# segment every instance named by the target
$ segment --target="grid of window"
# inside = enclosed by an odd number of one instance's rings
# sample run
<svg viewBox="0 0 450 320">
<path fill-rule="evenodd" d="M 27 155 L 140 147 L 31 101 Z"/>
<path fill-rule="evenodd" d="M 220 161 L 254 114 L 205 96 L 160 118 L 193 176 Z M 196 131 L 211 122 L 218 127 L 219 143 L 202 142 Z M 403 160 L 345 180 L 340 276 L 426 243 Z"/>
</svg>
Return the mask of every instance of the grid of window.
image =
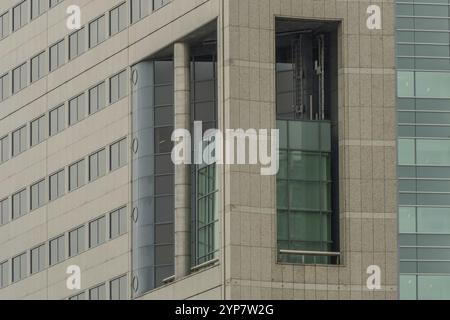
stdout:
<svg viewBox="0 0 450 320">
<path fill-rule="evenodd" d="M 31 135 L 30 140 L 31 146 L 34 146 L 42 142 L 46 139 L 46 131 L 45 133 L 46 125 L 45 116 L 41 116 L 41 117 L 31 122 L 30 126 L 31 128 Z"/>
<path fill-rule="evenodd" d="M 102 217 L 89 223 L 89 248 L 92 248 L 99 245 L 104 243 L 106 240 L 106 217 L 104 216 Z"/>
<path fill-rule="evenodd" d="M 6 261 L 0 264 L 0 289 L 5 287 L 9 285 L 10 274 L 9 273 L 9 261 Z"/>
<path fill-rule="evenodd" d="M 12 196 L 12 219 L 14 220 L 26 214 L 27 212 L 27 204 L 26 193 L 26 189 L 23 190 L 17 193 Z"/>
<path fill-rule="evenodd" d="M 52 240 L 50 240 L 49 245 L 49 265 L 52 266 L 58 263 L 63 261 L 65 258 L 65 235 L 62 235 Z"/>
<path fill-rule="evenodd" d="M 106 298 L 106 285 L 104 284 L 102 284 L 89 290 L 89 300 L 105 300 Z"/>
<path fill-rule="evenodd" d="M 3 225 L 9 222 L 10 220 L 9 203 L 9 199 L 7 198 L 0 201 L 0 225 Z"/>
<path fill-rule="evenodd" d="M 49 52 L 49 70 L 52 71 L 56 70 L 56 69 L 64 64 L 66 59 L 65 58 L 65 42 L 66 41 L 62 40 L 50 47 Z"/>
<path fill-rule="evenodd" d="M 50 193 L 49 197 L 50 201 L 56 200 L 58 198 L 64 195 L 65 193 L 65 172 L 66 171 L 62 170 L 50 176 L 49 181 L 49 189 Z"/>
<path fill-rule="evenodd" d="M 13 83 L 13 87 L 12 89 L 14 94 L 26 87 L 27 83 L 27 63 L 24 63 L 18 67 L 13 70 L 12 74 L 13 78 L 12 83 Z"/>
<path fill-rule="evenodd" d="M 103 15 L 95 20 L 89 24 L 89 48 L 91 48 L 104 41 L 106 38 L 105 16 Z"/>
<path fill-rule="evenodd" d="M 0 16 L 0 40 L 6 37 L 10 32 L 10 25 L 9 12 L 6 12 Z"/>
<path fill-rule="evenodd" d="M 45 194 L 45 180 L 41 180 L 41 181 L 31 186 L 30 191 L 30 197 L 31 207 L 30 205 L 31 210 L 34 210 L 44 205 L 46 201 Z"/>
<path fill-rule="evenodd" d="M 126 3 L 124 3 L 119 6 L 111 10 L 109 14 L 110 22 L 109 20 L 110 26 L 109 31 L 111 36 L 116 34 L 123 30 L 127 27 Z"/>
<path fill-rule="evenodd" d="M 69 233 L 69 257 L 72 257 L 77 255 L 84 251 L 85 248 L 84 243 L 84 226 L 82 226 L 77 229 L 70 232 Z"/>
<path fill-rule="evenodd" d="M 69 191 L 72 191 L 83 186 L 85 183 L 85 161 L 84 159 L 70 166 L 69 167 Z"/>
<path fill-rule="evenodd" d="M 65 109 L 64 105 L 62 105 L 50 111 L 49 121 L 50 135 L 51 136 L 52 136 L 64 130 L 66 125 L 65 122 Z"/>
<path fill-rule="evenodd" d="M 43 244 L 33 249 L 31 249 L 30 254 L 30 258 L 31 262 L 30 267 L 31 274 L 34 274 L 40 272 L 44 270 L 46 266 L 46 248 L 45 244 Z"/>
<path fill-rule="evenodd" d="M 46 72 L 45 61 L 45 52 L 43 52 L 38 55 L 32 58 L 31 61 L 31 82 L 34 82 L 38 80 L 44 76 Z"/>
<path fill-rule="evenodd" d="M 110 170 L 112 171 L 117 169 L 123 166 L 127 163 L 127 144 L 126 139 L 122 139 L 121 141 L 115 143 L 110 146 Z"/>
<path fill-rule="evenodd" d="M 150 10 L 150 1 L 152 0 L 131 0 L 131 19 L 132 23 L 134 23 L 138 21 L 148 15 Z"/>
<path fill-rule="evenodd" d="M 9 160 L 9 138 L 10 137 L 6 136 L 0 139 L 0 164 Z"/>
<path fill-rule="evenodd" d="M 73 59 L 81 54 L 85 51 L 85 30 L 86 29 L 82 28 L 81 29 L 73 33 L 69 36 L 69 60 Z"/>
<path fill-rule="evenodd" d="M 105 175 L 106 173 L 106 150 L 104 149 L 90 156 L 89 157 L 89 181 L 93 181 Z"/>
<path fill-rule="evenodd" d="M 25 151 L 26 149 L 27 140 L 26 135 L 26 126 L 22 127 L 23 128 L 18 129 L 12 133 L 12 156 L 14 157 Z"/>
<path fill-rule="evenodd" d="M 31 0 L 31 19 L 34 19 L 43 14 L 47 9 L 48 0 Z"/>
<path fill-rule="evenodd" d="M 28 23 L 28 1 L 24 1 L 19 4 L 13 8 L 13 31 L 16 31 L 27 23 Z"/>
<path fill-rule="evenodd" d="M 9 74 L 6 74 L 0 77 L 0 101 L 2 101 L 6 99 L 9 95 Z"/>
<path fill-rule="evenodd" d="M 127 298 L 127 279 L 126 275 L 119 278 L 110 281 L 110 300 L 126 300 Z"/>
<path fill-rule="evenodd" d="M 111 104 L 116 102 L 121 99 L 125 97 L 127 93 L 127 85 L 126 76 L 127 74 L 126 69 L 118 74 L 110 78 L 110 89 L 109 100 Z"/>
<path fill-rule="evenodd" d="M 105 83 L 103 82 L 89 90 L 89 114 L 92 114 L 99 111 L 104 108 L 105 108 L 106 104 L 106 94 Z"/>
<path fill-rule="evenodd" d="M 126 207 L 122 208 L 114 211 L 110 213 L 110 239 L 112 239 L 124 234 L 127 232 L 126 208 Z"/>
<path fill-rule="evenodd" d="M 85 94 L 83 93 L 77 97 L 70 100 L 69 103 L 69 125 L 73 125 L 77 123 L 85 118 Z"/>
<path fill-rule="evenodd" d="M 12 259 L 12 282 L 14 283 L 19 281 L 23 279 L 27 276 L 27 258 L 26 253 L 24 253 Z"/>
</svg>

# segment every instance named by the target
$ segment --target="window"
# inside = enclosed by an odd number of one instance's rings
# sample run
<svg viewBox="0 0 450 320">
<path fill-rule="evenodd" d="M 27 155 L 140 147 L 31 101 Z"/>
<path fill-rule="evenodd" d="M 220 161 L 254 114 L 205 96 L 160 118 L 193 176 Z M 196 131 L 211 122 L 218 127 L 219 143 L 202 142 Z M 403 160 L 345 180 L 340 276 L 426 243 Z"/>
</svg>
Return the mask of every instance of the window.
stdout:
<svg viewBox="0 0 450 320">
<path fill-rule="evenodd" d="M 27 63 L 25 63 L 20 66 L 14 69 L 13 72 L 13 94 L 14 94 L 26 87 L 27 83 Z"/>
<path fill-rule="evenodd" d="M 141 19 L 149 14 L 149 8 L 150 0 L 132 0 L 131 3 L 131 17 L 132 23 L 134 23 Z"/>
<path fill-rule="evenodd" d="M 49 70 L 52 71 L 56 70 L 58 67 L 62 66 L 65 62 L 65 44 L 64 40 L 62 40 L 50 47 L 50 51 L 49 62 L 50 60 Z"/>
<path fill-rule="evenodd" d="M 100 177 L 104 176 L 106 173 L 106 150 L 104 149 L 90 156 L 89 157 L 89 181 L 91 181 L 95 180 Z"/>
<path fill-rule="evenodd" d="M 69 101 L 69 125 L 73 125 L 84 119 L 85 115 L 85 97 L 84 93 Z"/>
<path fill-rule="evenodd" d="M 81 300 L 85 300 L 85 293 L 83 292 L 81 293 L 80 293 L 76 295 L 69 298 L 68 300 L 72 300 L 76 301 Z"/>
<path fill-rule="evenodd" d="M 55 6 L 64 0 L 50 0 L 50 7 L 54 7 Z"/>
<path fill-rule="evenodd" d="M 6 261 L 0 264 L 0 289 L 5 287 L 9 285 L 10 276 L 9 271 L 9 261 Z"/>
<path fill-rule="evenodd" d="M 9 138 L 10 137 L 6 136 L 0 139 L 0 164 L 9 160 Z"/>
<path fill-rule="evenodd" d="M 126 275 L 119 278 L 110 281 L 110 300 L 125 300 L 127 297 L 127 279 Z"/>
<path fill-rule="evenodd" d="M 44 205 L 45 203 L 45 180 L 43 180 L 31 186 L 31 195 L 30 193 L 31 201 L 31 207 L 30 205 L 31 210 L 34 210 Z"/>
<path fill-rule="evenodd" d="M 41 117 L 31 122 L 31 135 L 30 139 L 31 141 L 31 146 L 34 146 L 40 143 L 45 140 L 46 136 L 45 131 L 46 124 L 45 126 L 45 116 L 41 116 Z"/>
<path fill-rule="evenodd" d="M 12 259 L 12 283 L 17 282 L 23 279 L 27 276 L 27 262 L 26 253 L 24 253 Z"/>
<path fill-rule="evenodd" d="M 86 29 L 82 28 L 81 29 L 73 33 L 69 36 L 69 60 L 73 59 L 81 54 L 85 51 L 85 30 Z"/>
<path fill-rule="evenodd" d="M 36 18 L 42 14 L 47 10 L 47 5 L 48 1 L 46 0 L 31 0 L 31 19 L 35 19 Z"/>
<path fill-rule="evenodd" d="M 0 101 L 2 101 L 9 97 L 9 74 L 6 74 L 0 77 Z"/>
<path fill-rule="evenodd" d="M 13 8 L 13 31 L 17 30 L 23 26 L 28 22 L 28 8 L 27 1 L 23 1 L 23 2 Z"/>
<path fill-rule="evenodd" d="M 126 211 L 126 207 L 122 208 L 114 211 L 110 213 L 110 239 L 116 238 L 117 237 L 126 233 L 127 228 Z"/>
<path fill-rule="evenodd" d="M 34 82 L 38 80 L 44 76 L 46 71 L 45 62 L 45 52 L 43 52 L 31 59 L 31 82 Z"/>
<path fill-rule="evenodd" d="M 104 216 L 102 217 L 89 223 L 89 248 L 91 248 L 99 245 L 105 242 L 106 240 L 106 217 Z"/>
<path fill-rule="evenodd" d="M 0 16 L 0 39 L 2 39 L 9 35 L 10 31 L 9 16 L 9 12 L 6 12 Z"/>
<path fill-rule="evenodd" d="M 50 240 L 49 245 L 49 265 L 52 266 L 58 263 L 63 261 L 65 258 L 65 235 L 62 235 L 52 240 Z"/>
<path fill-rule="evenodd" d="M 65 173 L 64 169 L 50 176 L 49 180 L 50 200 L 51 201 L 52 201 L 60 197 L 65 194 Z"/>
<path fill-rule="evenodd" d="M 89 48 L 91 48 L 102 42 L 106 39 L 105 21 L 105 17 L 104 15 L 89 24 Z"/>
<path fill-rule="evenodd" d="M 127 87 L 126 76 L 126 71 L 122 71 L 122 72 L 110 78 L 110 103 L 114 103 L 126 96 Z"/>
<path fill-rule="evenodd" d="M 84 251 L 84 226 L 82 226 L 77 229 L 70 232 L 69 233 L 69 257 L 72 257 L 79 254 L 83 251 Z"/>
<path fill-rule="evenodd" d="M 26 150 L 26 126 L 22 127 L 23 128 L 18 129 L 12 133 L 12 156 L 14 157 L 18 155 Z"/>
<path fill-rule="evenodd" d="M 110 11 L 110 36 L 114 35 L 125 29 L 127 25 L 126 4 L 127 3 L 124 3 L 119 6 L 115 8 Z"/>
<path fill-rule="evenodd" d="M 78 188 L 79 188 L 85 184 L 85 160 L 82 160 L 74 164 L 69 167 L 69 191 L 72 191 Z"/>
<path fill-rule="evenodd" d="M 172 0 L 153 0 L 153 10 L 156 10 L 164 6 L 170 2 Z"/>
<path fill-rule="evenodd" d="M 46 257 L 45 259 L 46 253 L 46 248 L 45 244 L 43 244 L 39 246 L 33 249 L 32 248 L 30 253 L 31 261 L 31 274 L 34 274 L 42 271 L 45 269 L 46 261 Z"/>
<path fill-rule="evenodd" d="M 102 83 L 89 90 L 89 114 L 92 114 L 104 108 L 106 104 L 106 99 L 105 84 L 103 81 Z"/>
<path fill-rule="evenodd" d="M 26 189 L 23 190 L 17 193 L 12 196 L 12 216 L 13 220 L 14 220 L 26 214 L 27 212 Z"/>
<path fill-rule="evenodd" d="M 62 105 L 50 111 L 49 124 L 50 132 L 50 136 L 52 136 L 64 130 L 65 128 L 65 110 L 64 105 Z"/>
<path fill-rule="evenodd" d="M 9 222 L 10 220 L 9 203 L 9 199 L 7 198 L 0 201 L 0 225 L 3 225 Z"/>
<path fill-rule="evenodd" d="M 127 161 L 127 154 L 126 139 L 122 139 L 122 140 L 110 146 L 110 170 L 112 171 L 117 169 L 125 165 Z"/>
<path fill-rule="evenodd" d="M 101 285 L 96 287 L 89 290 L 89 300 L 105 300 L 106 298 L 106 285 L 104 284 Z"/>
</svg>

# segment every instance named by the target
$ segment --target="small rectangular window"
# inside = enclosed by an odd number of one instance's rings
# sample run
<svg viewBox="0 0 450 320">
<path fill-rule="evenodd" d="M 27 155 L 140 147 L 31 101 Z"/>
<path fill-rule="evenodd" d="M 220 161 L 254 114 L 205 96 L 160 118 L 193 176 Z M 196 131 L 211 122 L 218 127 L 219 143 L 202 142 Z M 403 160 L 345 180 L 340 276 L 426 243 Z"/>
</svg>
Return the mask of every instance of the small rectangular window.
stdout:
<svg viewBox="0 0 450 320">
<path fill-rule="evenodd" d="M 153 9 L 154 11 L 164 6 L 170 2 L 172 1 L 170 0 L 153 0 Z"/>
<path fill-rule="evenodd" d="M 8 11 L 0 16 L 0 39 L 2 39 L 9 35 L 10 33 L 10 25 L 9 20 L 10 22 L 9 13 Z"/>
<path fill-rule="evenodd" d="M 65 258 L 65 235 L 62 235 L 52 240 L 50 240 L 49 245 L 49 265 L 52 266 L 58 263 L 63 261 Z"/>
<path fill-rule="evenodd" d="M 62 170 L 50 176 L 49 181 L 49 192 L 50 196 L 49 197 L 50 201 L 56 200 L 58 198 L 65 194 L 65 172 L 66 171 Z"/>
<path fill-rule="evenodd" d="M 42 180 L 37 183 L 31 186 L 30 195 L 30 199 L 31 204 L 30 206 L 31 210 L 34 210 L 44 205 L 45 203 L 45 180 Z"/>
<path fill-rule="evenodd" d="M 149 5 L 151 0 L 132 0 L 131 3 L 131 17 L 132 23 L 135 23 L 149 14 L 149 9 L 150 5 Z"/>
<path fill-rule="evenodd" d="M 125 275 L 121 277 L 110 281 L 110 300 L 123 300 L 127 299 L 127 276 Z"/>
<path fill-rule="evenodd" d="M 12 282 L 14 283 L 19 281 L 23 279 L 27 276 L 27 262 L 26 253 L 24 253 L 12 259 Z"/>
<path fill-rule="evenodd" d="M 6 137 L 0 138 L 0 164 L 9 160 L 9 136 L 4 136 Z"/>
<path fill-rule="evenodd" d="M 106 173 L 106 150 L 104 149 L 96 153 L 89 156 L 89 181 L 93 181 L 105 175 Z"/>
<path fill-rule="evenodd" d="M 69 101 L 69 125 L 71 126 L 77 123 L 85 118 L 85 95 L 84 93 Z"/>
<path fill-rule="evenodd" d="M 110 36 L 114 35 L 125 29 L 127 25 L 126 4 L 127 3 L 124 3 L 119 6 L 111 10 L 109 14 L 110 20 L 110 29 L 109 27 Z"/>
<path fill-rule="evenodd" d="M 7 224 L 10 220 L 9 202 L 9 198 L 7 198 L 0 201 L 0 225 L 2 225 Z"/>
<path fill-rule="evenodd" d="M 50 7 L 54 7 L 55 6 L 64 0 L 50 0 Z"/>
<path fill-rule="evenodd" d="M 105 16 L 103 15 L 90 23 L 89 26 L 89 48 L 91 48 L 102 42 L 106 39 L 106 31 L 105 20 Z"/>
<path fill-rule="evenodd" d="M 50 136 L 52 136 L 64 130 L 66 125 L 65 122 L 65 109 L 64 105 L 62 105 L 50 111 L 49 122 Z"/>
<path fill-rule="evenodd" d="M 16 193 L 12 196 L 12 209 L 13 217 L 12 215 L 13 220 L 17 219 L 27 213 L 27 207 L 26 202 L 27 204 L 26 195 L 26 189 Z"/>
<path fill-rule="evenodd" d="M 12 80 L 13 86 L 13 94 L 14 94 L 26 87 L 27 83 L 27 63 L 23 63 L 22 65 L 18 67 L 13 70 L 13 82 Z"/>
<path fill-rule="evenodd" d="M 5 287 L 9 285 L 10 278 L 9 269 L 9 261 L 6 261 L 0 264 L 0 289 Z"/>
<path fill-rule="evenodd" d="M 28 23 L 28 2 L 25 0 L 13 8 L 13 31 L 16 31 Z"/>
<path fill-rule="evenodd" d="M 76 295 L 69 298 L 67 299 L 70 300 L 76 301 L 81 300 L 85 300 L 85 293 L 83 292 L 81 293 L 80 293 Z"/>
<path fill-rule="evenodd" d="M 106 100 L 105 83 L 103 82 L 94 87 L 89 90 L 89 114 L 92 114 L 103 109 L 106 105 Z"/>
<path fill-rule="evenodd" d="M 2 101 L 9 97 L 10 92 L 9 91 L 9 73 L 6 74 L 0 77 L 0 101 Z"/>
<path fill-rule="evenodd" d="M 50 47 L 49 54 L 49 62 L 50 60 L 49 66 L 49 70 L 52 71 L 56 70 L 56 69 L 64 64 L 66 59 L 65 58 L 65 43 L 64 39 Z"/>
<path fill-rule="evenodd" d="M 120 73 L 110 78 L 110 89 L 109 100 L 111 104 L 116 102 L 125 97 L 127 93 L 126 69 Z"/>
<path fill-rule="evenodd" d="M 124 234 L 127 232 L 126 208 L 127 207 L 122 208 L 114 211 L 110 213 L 110 239 L 112 239 Z"/>
<path fill-rule="evenodd" d="M 14 157 L 18 155 L 26 150 L 26 126 L 23 127 L 19 129 L 18 129 L 12 133 L 12 156 Z"/>
<path fill-rule="evenodd" d="M 103 284 L 89 290 L 89 300 L 105 300 L 106 298 L 106 286 L 107 285 Z"/>
<path fill-rule="evenodd" d="M 34 146 L 40 143 L 46 139 L 45 124 L 45 116 L 41 116 L 41 117 L 31 122 L 31 135 L 30 140 L 31 146 Z"/>
<path fill-rule="evenodd" d="M 47 9 L 47 5 L 48 1 L 46 0 L 31 0 L 31 19 L 34 19 L 43 14 Z"/>
<path fill-rule="evenodd" d="M 31 59 L 31 82 L 34 82 L 38 80 L 44 76 L 46 72 L 45 61 L 45 52 L 43 52 Z"/>
<path fill-rule="evenodd" d="M 106 240 L 106 217 L 104 216 L 102 217 L 89 223 L 89 248 L 92 248 L 99 245 L 104 243 Z"/>
<path fill-rule="evenodd" d="M 70 232 L 69 233 L 69 257 L 72 257 L 77 255 L 84 251 L 84 226 L 82 226 Z"/>
<path fill-rule="evenodd" d="M 81 29 L 73 33 L 69 36 L 69 60 L 73 59 L 81 54 L 85 51 L 85 30 L 86 29 L 82 28 Z"/>
<path fill-rule="evenodd" d="M 69 167 L 69 191 L 72 191 L 81 187 L 85 184 L 85 160 L 82 160 L 74 164 Z"/>
<path fill-rule="evenodd" d="M 32 248 L 30 252 L 31 266 L 31 274 L 34 274 L 40 272 L 44 270 L 46 265 L 46 248 L 45 244 L 43 244 L 39 246 L 33 249 Z"/>
<path fill-rule="evenodd" d="M 110 170 L 112 171 L 117 169 L 123 166 L 127 163 L 127 152 L 126 139 L 122 139 L 121 141 L 117 142 L 110 146 Z"/>
</svg>

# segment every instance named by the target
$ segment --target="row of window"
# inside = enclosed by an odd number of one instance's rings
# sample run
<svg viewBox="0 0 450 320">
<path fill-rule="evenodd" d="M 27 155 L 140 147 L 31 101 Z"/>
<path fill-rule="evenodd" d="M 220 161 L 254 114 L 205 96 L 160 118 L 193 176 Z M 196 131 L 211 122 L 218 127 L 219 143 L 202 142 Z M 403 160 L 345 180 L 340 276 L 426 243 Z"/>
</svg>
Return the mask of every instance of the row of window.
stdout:
<svg viewBox="0 0 450 320">
<path fill-rule="evenodd" d="M 107 300 L 106 293 L 109 292 L 109 300 L 127 300 L 127 276 L 123 275 L 108 282 L 109 286 L 109 291 L 106 287 L 107 283 L 103 283 L 94 287 L 81 292 L 74 296 L 72 296 L 67 300 Z"/>
<path fill-rule="evenodd" d="M 112 36 L 126 29 L 128 24 L 126 2 L 123 3 L 109 11 L 108 15 L 109 19 L 109 25 L 107 30 L 106 25 L 106 14 L 102 15 L 68 36 L 68 48 L 66 51 L 66 39 L 62 39 L 49 48 L 32 57 L 29 61 L 22 63 L 11 71 L 0 76 L 0 101 L 4 100 L 10 96 L 15 94 L 26 87 L 30 83 L 32 83 L 44 77 L 47 73 L 55 70 L 70 60 L 74 59 L 86 51 L 86 48 L 92 48 L 107 39 L 107 35 Z M 149 0 L 132 0 L 131 5 L 132 10 L 131 21 L 136 21 L 149 14 Z M 154 10 L 170 2 L 170 0 L 153 0 L 153 6 Z M 0 25 L 2 25 L 6 19 L 5 14 L 0 17 Z M 27 1 L 18 6 L 26 5 Z M 0 29 L 0 35 L 3 33 Z"/>
<path fill-rule="evenodd" d="M 66 115 L 66 104 L 64 103 L 53 109 L 46 114 L 40 116 L 28 124 L 29 130 L 26 124 L 15 130 L 10 134 L 0 137 L 0 164 L 3 163 L 27 150 L 27 147 L 32 147 L 36 145 L 64 130 L 66 127 L 74 125 L 84 119 L 89 115 L 93 114 L 105 108 L 108 100 L 109 104 L 113 104 L 126 96 L 127 92 L 127 72 L 125 70 L 113 76 L 106 82 L 104 81 L 71 99 L 67 103 L 68 112 Z"/>
<path fill-rule="evenodd" d="M 60 235 L 40 245 L 0 263 L 0 288 L 4 288 L 10 284 L 15 283 L 24 279 L 29 275 L 33 275 L 57 264 L 69 258 L 71 258 L 83 252 L 88 249 L 91 249 L 120 236 L 127 232 L 127 212 L 126 207 L 122 207 L 98 218 Z"/>
<path fill-rule="evenodd" d="M 123 139 L 104 148 L 68 166 L 67 170 L 64 168 L 41 180 L 28 187 L 27 187 L 0 201 L 0 225 L 4 225 L 10 221 L 15 220 L 25 215 L 29 212 L 43 206 L 49 201 L 53 201 L 61 197 L 67 192 L 73 191 L 85 185 L 86 181 L 91 182 L 105 175 L 106 175 L 107 159 L 109 164 L 109 170 L 113 171 L 126 164 L 127 160 L 127 149 L 126 138 Z M 30 195 L 28 202 L 27 200 L 27 191 Z M 68 174 L 68 181 L 66 182 L 66 174 Z M 66 191 L 66 185 L 69 187 Z M 106 155 L 108 150 L 109 156 Z"/>
</svg>

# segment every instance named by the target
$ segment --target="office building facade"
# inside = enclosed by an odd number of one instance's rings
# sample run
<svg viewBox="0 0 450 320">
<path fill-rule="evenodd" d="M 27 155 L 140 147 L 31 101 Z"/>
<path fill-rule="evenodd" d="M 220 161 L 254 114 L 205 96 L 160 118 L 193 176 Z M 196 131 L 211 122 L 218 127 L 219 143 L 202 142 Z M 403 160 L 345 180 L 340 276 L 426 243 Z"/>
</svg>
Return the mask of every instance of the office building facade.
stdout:
<svg viewBox="0 0 450 320">
<path fill-rule="evenodd" d="M 396 95 L 394 0 L 375 3 L 381 12 L 367 10 L 373 3 L 356 0 L 105 0 L 23 1 L 1 1 L 0 124 L 0 299 L 398 299 Z M 267 163 L 226 164 L 203 157 L 200 162 L 173 163 L 171 153 L 175 144 L 198 145 L 194 133 L 209 134 L 215 130 L 279 130 L 279 172 L 273 175 L 262 175 Z M 81 27 L 75 30 L 67 29 L 68 5 L 81 7 Z M 71 290 L 69 269 L 74 266 L 81 271 L 81 288 Z M 366 19 L 379 12 L 383 28 L 371 29 Z M 200 154 L 212 146 L 214 137 L 200 141 Z M 172 136 L 175 131 L 193 133 L 188 137 Z M 270 139 L 263 140 L 260 133 L 258 143 L 271 145 Z M 199 158 L 196 150 L 183 156 Z"/>
</svg>

